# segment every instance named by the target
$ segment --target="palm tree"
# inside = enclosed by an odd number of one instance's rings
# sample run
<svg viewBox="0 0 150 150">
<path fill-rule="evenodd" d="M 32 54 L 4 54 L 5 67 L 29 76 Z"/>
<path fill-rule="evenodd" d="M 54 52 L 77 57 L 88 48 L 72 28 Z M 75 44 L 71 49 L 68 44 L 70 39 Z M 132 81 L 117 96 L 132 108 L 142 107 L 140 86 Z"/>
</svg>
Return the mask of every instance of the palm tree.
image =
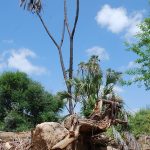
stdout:
<svg viewBox="0 0 150 150">
<path fill-rule="evenodd" d="M 109 95 L 115 96 L 114 87 L 118 82 L 121 77 L 121 73 L 119 72 L 117 72 L 111 69 L 107 69 L 106 72 L 106 74 L 103 78 L 103 74 L 101 68 L 99 64 L 100 60 L 99 60 L 98 56 L 92 56 L 87 63 L 83 62 L 82 62 L 79 64 L 78 75 L 73 81 L 74 88 L 74 92 L 75 98 L 81 102 L 82 102 L 83 106 L 82 110 L 83 110 L 84 115 L 89 115 L 94 106 L 96 101 L 100 98 L 104 98 L 107 99 Z"/>
</svg>

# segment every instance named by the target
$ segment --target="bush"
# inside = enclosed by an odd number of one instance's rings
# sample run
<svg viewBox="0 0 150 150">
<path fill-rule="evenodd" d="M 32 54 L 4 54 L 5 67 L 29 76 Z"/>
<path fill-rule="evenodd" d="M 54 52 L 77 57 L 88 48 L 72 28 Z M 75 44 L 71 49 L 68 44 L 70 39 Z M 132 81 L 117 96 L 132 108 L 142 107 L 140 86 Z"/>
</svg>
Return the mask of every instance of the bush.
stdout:
<svg viewBox="0 0 150 150">
<path fill-rule="evenodd" d="M 4 130 L 7 131 L 11 131 L 9 130 L 14 131 L 25 131 L 29 129 L 30 127 L 28 122 L 25 117 L 22 116 L 15 111 L 10 111 L 4 119 Z"/>
<path fill-rule="evenodd" d="M 150 135 L 150 108 L 145 108 L 147 109 L 142 109 L 136 113 L 137 114 L 131 116 L 130 119 L 130 128 L 133 133 L 136 137 L 138 137 L 142 134 L 146 135 Z"/>
<path fill-rule="evenodd" d="M 63 107 L 63 101 L 61 101 L 58 97 L 54 96 L 46 91 L 44 89 L 41 85 L 40 83 L 34 81 L 28 77 L 25 73 L 19 72 L 4 72 L 0 77 L 0 126 L 0 130 L 15 131 L 27 130 L 28 129 L 33 127 L 38 123 L 44 122 L 47 121 L 57 121 L 59 117 L 59 113 Z"/>
</svg>

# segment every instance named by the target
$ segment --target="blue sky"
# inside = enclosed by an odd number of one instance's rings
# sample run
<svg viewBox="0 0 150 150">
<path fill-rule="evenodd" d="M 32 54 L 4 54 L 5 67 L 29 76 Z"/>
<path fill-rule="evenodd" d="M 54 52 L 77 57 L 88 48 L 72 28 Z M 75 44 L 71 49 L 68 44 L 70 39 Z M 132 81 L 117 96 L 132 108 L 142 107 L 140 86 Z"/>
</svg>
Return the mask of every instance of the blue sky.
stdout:
<svg viewBox="0 0 150 150">
<path fill-rule="evenodd" d="M 134 62 L 136 55 L 131 52 L 127 52 L 124 44 L 125 40 L 130 42 L 134 41 L 133 35 L 139 31 L 137 25 L 148 15 L 150 6 L 148 4 L 148 0 L 120 0 L 122 1 L 114 0 L 80 0 L 80 13 L 79 20 L 75 36 L 74 51 L 74 70 L 78 69 L 77 66 L 81 61 L 87 61 L 92 54 L 97 54 L 101 60 L 101 66 L 103 70 L 109 67 L 119 71 L 124 71 L 135 66 Z M 57 50 L 46 34 L 39 20 L 35 15 L 28 12 L 19 7 L 19 3 L 18 0 L 14 1 L 10 1 L 2 0 L 0 7 L 0 48 L 0 73 L 10 70 L 17 70 L 25 72 L 35 80 L 39 81 L 47 90 L 53 93 L 63 89 L 65 87 L 59 62 Z M 51 32 L 57 41 L 60 41 L 63 19 L 63 1 L 59 0 L 51 1 L 47 0 L 43 0 L 43 8 L 42 15 Z M 130 110 L 135 111 L 138 109 L 150 104 L 150 91 L 145 91 L 144 87 L 139 88 L 135 85 L 128 87 L 123 87 L 117 86 L 116 90 L 118 93 L 124 100 Z M 68 10 L 70 26 L 72 25 L 75 10 L 74 5 L 74 1 L 68 0 Z M 63 48 L 63 52 L 66 68 L 68 68 L 68 37 L 66 33 Z"/>
</svg>

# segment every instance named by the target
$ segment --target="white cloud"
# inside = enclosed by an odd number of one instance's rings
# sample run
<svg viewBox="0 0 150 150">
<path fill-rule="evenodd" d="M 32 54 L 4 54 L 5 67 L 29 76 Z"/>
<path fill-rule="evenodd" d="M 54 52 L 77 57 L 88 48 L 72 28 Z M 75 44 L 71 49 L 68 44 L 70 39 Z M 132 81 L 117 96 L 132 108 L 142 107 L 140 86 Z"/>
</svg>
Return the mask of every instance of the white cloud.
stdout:
<svg viewBox="0 0 150 150">
<path fill-rule="evenodd" d="M 124 92 L 123 88 L 122 88 L 118 86 L 114 86 L 114 90 L 116 93 L 120 93 Z"/>
<path fill-rule="evenodd" d="M 127 31 L 125 35 L 125 38 L 128 39 L 132 38 L 133 36 L 140 32 L 140 28 L 137 26 L 141 23 L 143 16 L 141 12 L 137 12 L 135 13 L 134 13 L 129 21 L 130 21 L 129 28 L 128 26 Z"/>
<path fill-rule="evenodd" d="M 112 7 L 111 6 L 107 5 L 107 4 L 103 6 L 101 10 L 97 13 L 96 20 L 98 24 L 104 27 L 105 26 L 111 31 L 114 33 L 118 33 L 121 32 L 124 28 L 128 26 L 128 20 L 127 13 L 125 9 L 121 7 L 117 8 L 110 8 Z"/>
<path fill-rule="evenodd" d="M 128 14 L 126 9 L 122 7 L 114 8 L 113 8 L 109 5 L 107 4 L 103 6 L 102 9 L 98 11 L 97 16 L 95 18 L 99 26 L 100 25 L 102 27 L 106 27 L 107 29 L 113 33 L 119 33 L 125 31 L 125 37 L 128 38 L 134 35 L 138 32 L 139 32 L 139 29 L 137 25 L 142 21 L 143 16 L 141 12 L 135 12 L 129 15 Z"/>
<path fill-rule="evenodd" d="M 2 40 L 3 43 L 9 44 L 13 44 L 14 42 L 14 40 L 10 39 L 6 40 Z"/>
<path fill-rule="evenodd" d="M 1 58 L 1 62 L 0 67 L 2 69 L 6 68 L 10 69 L 14 69 L 24 72 L 28 74 L 34 74 L 39 75 L 46 72 L 46 69 L 42 67 L 37 66 L 33 64 L 32 64 L 31 60 L 28 59 L 31 58 L 33 59 L 36 58 L 36 54 L 32 51 L 29 49 L 21 48 L 23 49 L 13 50 L 7 51 L 7 53 L 6 52 L 5 52 L 0 55 L 4 57 Z M 7 54 L 7 57 L 5 55 Z"/>
<path fill-rule="evenodd" d="M 39 67 L 34 65 L 30 62 L 28 58 L 31 57 L 31 58 L 35 58 L 36 56 L 36 54 L 30 50 L 28 49 L 21 49 L 17 51 L 13 50 L 11 55 L 8 60 L 8 67 L 16 69 L 20 71 L 21 71 L 31 74 L 40 74 L 45 72 L 45 69 L 43 67 Z"/>
<path fill-rule="evenodd" d="M 86 50 L 86 53 L 89 55 L 87 56 L 97 55 L 98 56 L 100 60 L 109 60 L 109 56 L 105 49 L 97 46 L 93 47 L 89 49 Z"/>
<path fill-rule="evenodd" d="M 133 61 L 130 61 L 127 66 L 127 69 L 135 68 L 139 68 L 140 66 L 140 65 Z"/>
<path fill-rule="evenodd" d="M 119 67 L 120 72 L 121 71 L 125 71 L 129 69 L 138 68 L 140 67 L 140 65 L 133 61 L 131 61 L 125 66 L 123 66 Z"/>
</svg>

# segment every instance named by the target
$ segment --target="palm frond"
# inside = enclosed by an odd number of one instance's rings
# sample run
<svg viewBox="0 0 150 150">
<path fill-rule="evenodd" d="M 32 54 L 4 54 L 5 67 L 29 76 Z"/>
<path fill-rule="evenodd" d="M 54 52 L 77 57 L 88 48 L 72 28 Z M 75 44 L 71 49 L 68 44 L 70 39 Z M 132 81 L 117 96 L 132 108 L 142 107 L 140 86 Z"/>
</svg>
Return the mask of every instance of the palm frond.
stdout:
<svg viewBox="0 0 150 150">
<path fill-rule="evenodd" d="M 42 0 L 20 0 L 20 7 L 23 7 L 24 9 L 28 8 L 26 9 L 32 12 L 35 13 L 35 12 L 40 13 L 42 9 Z"/>
<path fill-rule="evenodd" d="M 64 91 L 60 92 L 58 92 L 58 95 L 61 100 L 68 99 L 68 98 L 72 98 L 70 94 L 68 92 Z"/>
<path fill-rule="evenodd" d="M 118 82 L 121 77 L 122 73 L 120 72 L 115 71 L 109 68 L 108 70 L 107 68 L 106 79 L 106 86 L 110 85 L 108 84 L 114 84 L 112 85 L 116 84 L 117 80 Z"/>
</svg>

